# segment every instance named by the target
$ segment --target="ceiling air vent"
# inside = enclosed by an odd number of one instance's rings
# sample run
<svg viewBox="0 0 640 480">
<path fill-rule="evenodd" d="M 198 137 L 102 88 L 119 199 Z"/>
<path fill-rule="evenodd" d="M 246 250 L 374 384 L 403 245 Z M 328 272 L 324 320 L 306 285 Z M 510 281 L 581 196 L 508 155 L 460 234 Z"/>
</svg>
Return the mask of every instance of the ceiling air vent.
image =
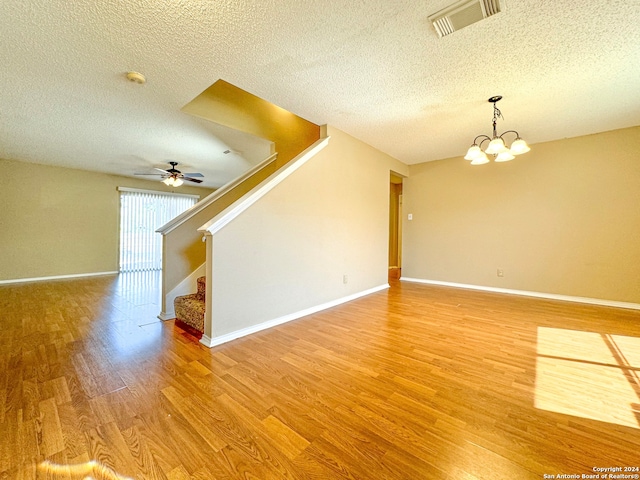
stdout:
<svg viewBox="0 0 640 480">
<path fill-rule="evenodd" d="M 501 0 L 462 0 L 428 17 L 432 23 L 439 37 L 443 37 L 474 23 L 500 12 L 504 9 Z"/>
</svg>

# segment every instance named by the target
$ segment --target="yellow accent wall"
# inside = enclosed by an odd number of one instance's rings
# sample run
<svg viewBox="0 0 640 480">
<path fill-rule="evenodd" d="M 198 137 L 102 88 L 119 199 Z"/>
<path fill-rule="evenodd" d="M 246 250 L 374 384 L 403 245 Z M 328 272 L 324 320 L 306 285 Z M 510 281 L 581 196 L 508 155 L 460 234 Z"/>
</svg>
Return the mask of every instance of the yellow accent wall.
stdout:
<svg viewBox="0 0 640 480">
<path fill-rule="evenodd" d="M 241 89 L 223 80 L 218 80 L 193 100 L 183 107 L 183 112 L 206 119 L 274 142 L 275 151 L 278 152 L 277 167 L 282 166 L 320 138 L 320 127 L 282 108 Z"/>
<path fill-rule="evenodd" d="M 640 126 L 534 145 L 530 152 L 506 163 L 471 166 L 461 157 L 413 165 L 403 185 L 403 276 L 431 280 L 636 303 L 640 303 L 640 142 Z M 504 270 L 504 277 L 497 277 L 497 269 Z M 413 221 L 406 220 L 409 213 L 413 213 Z"/>
<path fill-rule="evenodd" d="M 0 280 L 8 280 L 114 271 L 118 270 L 119 219 L 119 197 L 118 186 L 170 192 L 173 187 L 168 187 L 158 181 L 136 179 L 100 173 L 0 159 L 0 168 L 4 172 L 11 172 L 11 181 L 5 182 L 0 191 L 0 248 L 2 260 L 0 264 Z M 175 193 L 195 194 L 203 197 L 212 193 L 211 189 L 180 186 Z"/>
</svg>

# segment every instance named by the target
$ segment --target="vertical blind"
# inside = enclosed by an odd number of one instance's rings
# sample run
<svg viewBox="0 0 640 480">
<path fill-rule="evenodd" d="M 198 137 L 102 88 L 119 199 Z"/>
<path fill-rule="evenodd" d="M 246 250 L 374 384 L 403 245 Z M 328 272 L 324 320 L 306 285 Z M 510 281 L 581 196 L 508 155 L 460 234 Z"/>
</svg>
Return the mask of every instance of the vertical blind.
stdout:
<svg viewBox="0 0 640 480">
<path fill-rule="evenodd" d="M 194 205 L 198 198 L 193 196 L 174 194 L 166 194 L 130 189 L 120 189 L 120 272 L 162 270 L 162 236 L 155 231 L 170 220 Z"/>
</svg>

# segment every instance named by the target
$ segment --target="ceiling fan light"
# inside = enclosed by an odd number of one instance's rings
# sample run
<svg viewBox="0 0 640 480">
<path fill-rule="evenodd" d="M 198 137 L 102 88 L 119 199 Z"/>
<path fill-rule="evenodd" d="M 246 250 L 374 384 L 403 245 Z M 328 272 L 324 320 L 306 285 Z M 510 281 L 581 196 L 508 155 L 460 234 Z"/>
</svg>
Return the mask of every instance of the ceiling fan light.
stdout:
<svg viewBox="0 0 640 480">
<path fill-rule="evenodd" d="M 488 154 L 497 154 L 501 152 L 505 147 L 503 139 L 499 137 L 494 137 L 490 142 L 486 150 L 484 151 Z"/>
<path fill-rule="evenodd" d="M 173 186 L 174 184 L 174 178 L 172 177 L 168 177 L 163 180 L 163 183 L 168 186 Z"/>
<path fill-rule="evenodd" d="M 184 183 L 182 179 L 178 177 L 174 179 L 172 187 L 178 187 L 182 185 Z"/>
<path fill-rule="evenodd" d="M 526 153 L 530 151 L 530 148 L 524 140 L 520 138 L 517 138 L 512 144 L 510 150 L 513 155 L 518 155 Z"/>
<path fill-rule="evenodd" d="M 487 156 L 484 152 L 481 152 L 481 155 L 471 161 L 471 165 L 482 165 L 490 162 Z"/>
<path fill-rule="evenodd" d="M 509 161 L 514 159 L 515 157 L 509 150 L 505 150 L 507 151 L 500 152 L 495 159 L 495 162 L 504 162 Z"/>
<path fill-rule="evenodd" d="M 475 144 L 473 144 L 468 150 L 468 151 L 464 158 L 466 160 L 473 160 L 481 156 L 483 153 L 479 146 Z"/>
</svg>

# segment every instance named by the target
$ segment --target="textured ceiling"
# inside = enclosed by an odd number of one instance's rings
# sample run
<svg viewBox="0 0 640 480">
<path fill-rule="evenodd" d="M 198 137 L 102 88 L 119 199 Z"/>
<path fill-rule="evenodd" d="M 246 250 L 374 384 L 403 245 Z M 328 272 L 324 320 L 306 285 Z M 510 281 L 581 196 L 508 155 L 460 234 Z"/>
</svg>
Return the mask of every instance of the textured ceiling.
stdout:
<svg viewBox="0 0 640 480">
<path fill-rule="evenodd" d="M 517 129 L 530 144 L 640 124 L 640 0 L 505 0 L 505 11 L 440 39 L 426 18 L 452 2 L 443 0 L 327 0 L 322 2 L 269 0 L 242 1 L 222 0 L 132 0 L 117 2 L 94 0 L 2 0 L 0 6 L 0 157 L 128 174 L 174 159 L 185 165 L 185 170 L 205 172 L 208 186 L 219 186 L 268 151 L 268 143 L 191 117 L 179 109 L 220 78 L 319 124 L 329 123 L 409 164 L 462 155 L 475 135 L 490 132 L 492 112 L 486 98 L 498 94 L 504 97 L 499 105 L 505 117 L 498 129 Z M 128 70 L 142 71 L 149 81 L 144 85 L 132 84 L 123 77 Z M 225 156 L 220 153 L 228 148 L 244 152 Z"/>
</svg>

